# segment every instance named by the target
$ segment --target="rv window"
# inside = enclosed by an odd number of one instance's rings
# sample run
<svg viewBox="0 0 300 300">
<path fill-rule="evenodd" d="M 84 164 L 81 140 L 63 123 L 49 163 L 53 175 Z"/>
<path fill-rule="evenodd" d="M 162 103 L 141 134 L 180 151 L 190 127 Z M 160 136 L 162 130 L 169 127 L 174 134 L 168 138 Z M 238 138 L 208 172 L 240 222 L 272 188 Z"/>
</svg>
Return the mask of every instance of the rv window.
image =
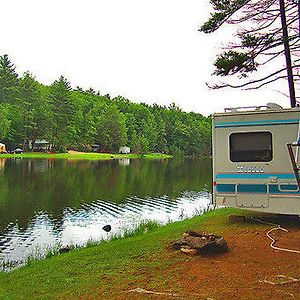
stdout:
<svg viewBox="0 0 300 300">
<path fill-rule="evenodd" d="M 271 161 L 273 156 L 272 147 L 272 136 L 270 132 L 247 132 L 245 133 L 234 133 L 230 135 L 230 160 L 234 162 L 267 162 Z"/>
</svg>

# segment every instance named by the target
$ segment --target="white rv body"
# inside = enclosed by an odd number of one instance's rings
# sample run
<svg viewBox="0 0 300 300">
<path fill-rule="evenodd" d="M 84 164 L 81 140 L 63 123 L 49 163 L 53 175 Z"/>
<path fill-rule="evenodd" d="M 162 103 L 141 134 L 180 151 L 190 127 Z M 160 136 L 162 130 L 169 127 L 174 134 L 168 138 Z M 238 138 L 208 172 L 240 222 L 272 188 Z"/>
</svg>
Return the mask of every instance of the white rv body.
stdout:
<svg viewBox="0 0 300 300">
<path fill-rule="evenodd" d="M 300 215 L 300 191 L 296 179 L 287 147 L 287 143 L 294 143 L 298 140 L 300 108 L 284 109 L 276 105 L 270 104 L 265 110 L 260 107 L 249 110 L 230 109 L 226 112 L 214 114 L 212 119 L 213 133 L 213 200 L 215 204 L 261 212 L 284 214 L 293 214 Z"/>
</svg>

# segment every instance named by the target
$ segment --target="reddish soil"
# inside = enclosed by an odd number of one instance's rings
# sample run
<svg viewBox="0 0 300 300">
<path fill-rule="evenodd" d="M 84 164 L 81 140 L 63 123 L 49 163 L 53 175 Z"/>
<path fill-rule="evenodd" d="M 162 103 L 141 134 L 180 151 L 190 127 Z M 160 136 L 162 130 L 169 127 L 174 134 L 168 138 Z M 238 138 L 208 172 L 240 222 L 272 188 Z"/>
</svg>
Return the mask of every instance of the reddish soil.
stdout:
<svg viewBox="0 0 300 300">
<path fill-rule="evenodd" d="M 272 249 L 269 245 L 270 241 L 266 236 L 265 230 L 238 230 L 234 233 L 228 233 L 224 235 L 230 246 L 230 252 L 226 254 L 213 257 L 199 257 L 189 262 L 184 269 L 181 283 L 185 290 L 194 293 L 199 293 L 206 297 L 225 299 L 281 299 L 296 298 L 300 299 L 300 281 L 292 281 L 292 278 L 300 280 L 300 254 L 294 253 L 288 253 Z M 278 231 L 274 232 L 273 236 L 279 240 L 275 245 L 292 249 L 300 249 L 300 230 L 292 231 L 288 234 Z"/>
<path fill-rule="evenodd" d="M 176 251 L 168 250 L 165 259 L 170 263 L 168 268 L 155 267 L 148 270 L 143 269 L 136 275 L 138 278 L 127 285 L 127 291 L 133 289 L 134 291 L 114 295 L 113 299 L 244 299 L 300 299 L 300 253 L 291 253 L 275 250 L 270 247 L 271 240 L 267 238 L 266 232 L 274 226 L 270 225 L 263 226 L 252 222 L 252 224 L 235 224 L 221 233 L 228 243 L 230 249 L 229 253 L 211 256 L 188 256 Z M 283 227 L 289 229 L 288 233 L 278 230 L 270 234 L 277 240 L 275 246 L 291 249 L 300 250 L 300 220 L 283 224 Z M 138 287 L 151 292 L 134 290 Z"/>
</svg>

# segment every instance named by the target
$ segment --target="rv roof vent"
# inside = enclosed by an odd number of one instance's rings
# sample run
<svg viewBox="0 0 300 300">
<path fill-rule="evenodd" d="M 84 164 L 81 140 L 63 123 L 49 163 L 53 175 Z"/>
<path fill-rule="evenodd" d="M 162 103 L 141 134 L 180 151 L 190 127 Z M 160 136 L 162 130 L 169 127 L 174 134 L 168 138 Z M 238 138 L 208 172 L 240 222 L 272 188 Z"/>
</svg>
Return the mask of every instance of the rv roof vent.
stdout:
<svg viewBox="0 0 300 300">
<path fill-rule="evenodd" d="M 226 108 L 225 109 L 224 108 L 225 112 L 230 112 L 247 111 L 260 110 L 264 108 L 265 109 L 268 107 L 264 106 L 244 106 L 246 107 L 242 107 Z"/>
<path fill-rule="evenodd" d="M 282 110 L 283 108 L 283 107 L 275 103 L 267 103 L 267 109 L 272 110 Z"/>
<path fill-rule="evenodd" d="M 251 111 L 256 110 L 254 111 L 267 110 L 282 110 L 283 108 L 279 105 L 275 103 L 267 103 L 267 105 L 257 106 L 247 106 L 243 107 L 225 108 L 225 112 L 230 112 L 247 111 Z"/>
</svg>

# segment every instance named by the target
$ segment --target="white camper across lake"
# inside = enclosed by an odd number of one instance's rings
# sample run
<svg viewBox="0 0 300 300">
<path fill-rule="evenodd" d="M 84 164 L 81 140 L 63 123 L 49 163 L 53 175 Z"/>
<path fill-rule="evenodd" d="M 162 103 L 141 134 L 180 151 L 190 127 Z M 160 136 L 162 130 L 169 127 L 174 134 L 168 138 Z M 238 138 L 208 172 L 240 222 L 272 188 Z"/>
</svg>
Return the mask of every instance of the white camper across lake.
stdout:
<svg viewBox="0 0 300 300">
<path fill-rule="evenodd" d="M 213 200 L 215 204 L 246 209 L 254 211 L 283 214 L 291 214 L 300 215 L 300 183 L 298 169 L 300 153 L 299 139 L 299 130 L 300 108 L 284 109 L 278 105 L 270 103 L 265 106 L 246 108 L 226 108 L 224 113 L 213 114 Z"/>
</svg>

